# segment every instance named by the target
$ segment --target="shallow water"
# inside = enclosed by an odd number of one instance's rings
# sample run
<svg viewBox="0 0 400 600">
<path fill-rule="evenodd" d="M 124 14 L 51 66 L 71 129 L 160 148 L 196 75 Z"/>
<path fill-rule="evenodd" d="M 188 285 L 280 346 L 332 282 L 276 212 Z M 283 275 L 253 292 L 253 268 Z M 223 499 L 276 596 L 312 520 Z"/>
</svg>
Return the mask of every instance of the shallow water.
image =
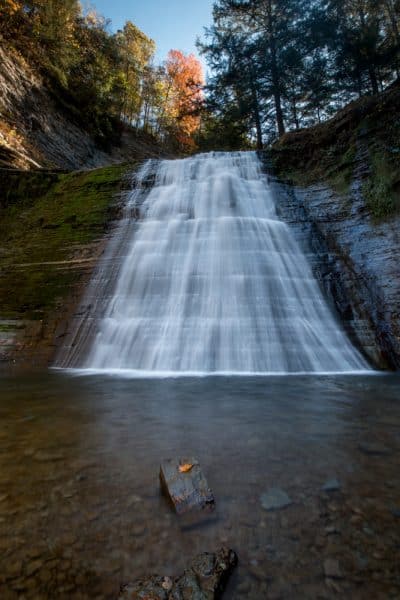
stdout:
<svg viewBox="0 0 400 600">
<path fill-rule="evenodd" d="M 120 584 L 147 573 L 179 574 L 193 554 L 227 545 L 237 550 L 240 564 L 227 592 L 227 599 L 292 598 L 400 598 L 400 378 L 396 375 L 301 377 L 138 379 L 93 376 L 81 377 L 56 372 L 0 380 L 0 599 L 115 598 Z M 158 469 L 161 458 L 194 454 L 200 461 L 217 500 L 216 520 L 199 528 L 185 528 L 159 492 Z M 261 507 L 260 494 L 275 486 L 287 492 L 294 503 L 286 509 L 268 512 Z M 340 578 L 325 578 L 324 563 L 328 557 L 339 560 Z M 329 479 L 338 478 L 341 490 L 329 493 L 320 489 Z"/>
</svg>

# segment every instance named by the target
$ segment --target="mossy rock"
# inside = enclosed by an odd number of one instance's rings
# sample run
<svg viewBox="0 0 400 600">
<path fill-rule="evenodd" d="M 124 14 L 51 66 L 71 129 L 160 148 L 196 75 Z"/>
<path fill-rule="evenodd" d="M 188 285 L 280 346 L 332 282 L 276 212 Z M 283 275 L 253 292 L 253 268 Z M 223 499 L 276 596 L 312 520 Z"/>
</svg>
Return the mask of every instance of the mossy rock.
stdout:
<svg viewBox="0 0 400 600">
<path fill-rule="evenodd" d="M 386 150 L 375 150 L 371 159 L 371 175 L 364 184 L 363 189 L 363 194 L 366 199 L 366 203 L 374 218 L 380 220 L 388 217 L 400 211 L 400 173 L 398 164 L 398 157 L 395 161 Z"/>
<path fill-rule="evenodd" d="M 116 214 L 125 173 L 135 166 L 116 165 L 88 171 L 70 173 L 56 172 L 24 172 L 6 171 L 1 173 L 2 193 L 0 216 L 0 318 L 17 318 L 44 319 L 49 312 L 62 305 L 64 296 L 68 295 L 69 289 L 81 276 L 79 269 L 68 269 L 68 262 L 80 247 L 92 244 L 101 238 Z"/>
</svg>

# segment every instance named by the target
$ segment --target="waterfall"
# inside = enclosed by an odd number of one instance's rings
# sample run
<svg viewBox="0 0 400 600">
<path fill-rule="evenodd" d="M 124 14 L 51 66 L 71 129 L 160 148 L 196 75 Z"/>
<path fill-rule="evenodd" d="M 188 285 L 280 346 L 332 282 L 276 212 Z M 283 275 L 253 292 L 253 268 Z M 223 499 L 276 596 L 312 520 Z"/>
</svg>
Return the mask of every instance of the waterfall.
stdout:
<svg viewBox="0 0 400 600">
<path fill-rule="evenodd" d="M 255 152 L 204 154 L 181 160 L 150 161 L 144 165 L 127 206 L 127 213 L 91 286 L 92 315 L 79 328 L 77 351 L 69 350 L 63 364 L 93 370 L 126 370 L 157 373 L 256 373 L 349 372 L 369 369 L 368 365 L 350 342 L 323 295 L 304 254 L 288 226 L 278 218 L 273 197 Z M 149 177 L 155 185 L 148 186 Z"/>
</svg>

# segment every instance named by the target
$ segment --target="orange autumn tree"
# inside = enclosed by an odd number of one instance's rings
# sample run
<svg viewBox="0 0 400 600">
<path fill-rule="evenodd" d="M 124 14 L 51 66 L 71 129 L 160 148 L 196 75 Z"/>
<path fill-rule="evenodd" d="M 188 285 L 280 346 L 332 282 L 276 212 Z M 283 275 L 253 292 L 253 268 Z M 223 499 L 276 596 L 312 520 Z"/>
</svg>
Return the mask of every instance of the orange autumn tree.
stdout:
<svg viewBox="0 0 400 600">
<path fill-rule="evenodd" d="M 165 66 L 166 76 L 165 101 L 164 115 L 171 124 L 176 138 L 179 144 L 183 149 L 190 150 L 195 148 L 194 136 L 200 127 L 200 109 L 202 104 L 204 79 L 202 66 L 198 59 L 192 54 L 186 55 L 178 50 L 170 50 Z"/>
</svg>

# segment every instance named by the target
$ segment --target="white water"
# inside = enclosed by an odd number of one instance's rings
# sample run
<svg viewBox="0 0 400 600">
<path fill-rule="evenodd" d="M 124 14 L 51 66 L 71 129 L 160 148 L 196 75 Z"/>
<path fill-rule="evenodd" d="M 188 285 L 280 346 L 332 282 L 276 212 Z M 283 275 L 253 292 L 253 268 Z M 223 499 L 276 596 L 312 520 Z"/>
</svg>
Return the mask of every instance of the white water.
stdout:
<svg viewBox="0 0 400 600">
<path fill-rule="evenodd" d="M 134 195 L 130 205 L 141 199 L 140 220 L 131 230 L 121 227 L 119 243 L 123 256 L 112 293 L 107 302 L 85 360 L 76 365 L 90 370 L 151 372 L 156 373 L 283 373 L 306 372 L 351 372 L 369 369 L 367 364 L 348 339 L 323 296 L 304 255 L 287 225 L 278 219 L 272 196 L 255 153 L 224 153 L 197 156 L 183 160 L 149 163 L 143 171 L 143 177 L 148 177 L 152 167 L 156 170 L 155 184 L 145 197 Z M 108 278 L 105 265 L 101 279 Z"/>
</svg>

